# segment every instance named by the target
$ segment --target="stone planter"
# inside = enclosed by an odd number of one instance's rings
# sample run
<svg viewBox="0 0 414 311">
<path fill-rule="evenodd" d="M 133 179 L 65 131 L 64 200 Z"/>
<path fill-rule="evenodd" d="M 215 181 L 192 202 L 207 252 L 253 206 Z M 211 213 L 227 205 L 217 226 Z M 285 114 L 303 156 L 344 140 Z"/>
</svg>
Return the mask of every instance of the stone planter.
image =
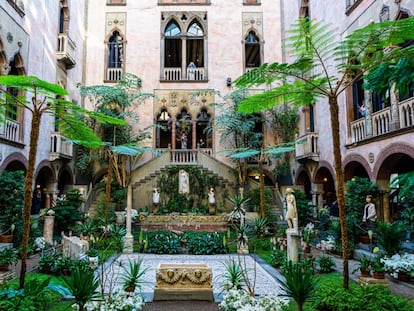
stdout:
<svg viewBox="0 0 414 311">
<path fill-rule="evenodd" d="M 384 279 L 385 277 L 385 272 L 380 272 L 374 271 L 373 273 L 373 277 L 377 279 Z"/>
<path fill-rule="evenodd" d="M 0 235 L 0 243 L 11 243 L 13 239 L 13 235 Z"/>
<path fill-rule="evenodd" d="M 363 277 L 369 277 L 370 275 L 370 270 L 368 269 L 360 269 L 360 275 Z"/>
<path fill-rule="evenodd" d="M 410 274 L 406 273 L 399 272 L 398 275 L 398 280 L 405 282 L 409 282 L 410 280 Z"/>
</svg>

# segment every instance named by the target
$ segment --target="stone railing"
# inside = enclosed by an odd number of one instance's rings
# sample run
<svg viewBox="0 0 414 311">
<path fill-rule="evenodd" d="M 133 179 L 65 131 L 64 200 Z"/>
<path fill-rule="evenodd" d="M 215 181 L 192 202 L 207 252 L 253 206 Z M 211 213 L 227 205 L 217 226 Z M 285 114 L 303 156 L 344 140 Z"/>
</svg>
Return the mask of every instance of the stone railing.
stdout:
<svg viewBox="0 0 414 311">
<path fill-rule="evenodd" d="M 350 123 L 351 127 L 351 139 L 352 143 L 354 143 L 362 140 L 365 139 L 366 135 L 366 122 L 365 118 L 360 118 L 360 119 L 353 121 Z"/>
<path fill-rule="evenodd" d="M 372 137 L 380 136 L 403 129 L 409 128 L 414 126 L 414 96 L 397 104 L 397 111 L 392 111 L 391 107 L 387 107 L 379 111 L 372 113 L 371 117 L 372 127 Z M 360 119 L 350 122 L 351 132 L 351 143 L 356 143 L 368 138 L 367 127 L 368 120 L 361 118 Z"/>
<path fill-rule="evenodd" d="M 400 128 L 403 128 L 410 127 L 414 125 L 414 98 L 410 98 L 410 99 L 404 101 L 399 104 L 399 110 Z"/>
<path fill-rule="evenodd" d="M 76 46 L 74 42 L 71 39 L 68 34 L 64 33 L 59 33 L 58 37 L 57 58 L 65 63 L 69 68 L 73 67 L 76 63 L 75 58 L 75 54 Z"/>
<path fill-rule="evenodd" d="M 297 159 L 308 158 L 314 158 L 315 161 L 318 161 L 319 157 L 318 146 L 318 134 L 313 132 L 309 132 L 302 136 L 297 138 L 296 140 L 295 149 L 295 154 Z"/>
<path fill-rule="evenodd" d="M 113 82 L 119 81 L 121 80 L 123 71 L 122 68 L 107 68 L 106 75 L 106 81 L 115 81 Z"/>
<path fill-rule="evenodd" d="M 62 157 L 67 158 L 72 158 L 73 156 L 73 146 L 66 137 L 62 136 L 61 134 L 56 132 L 57 133 L 52 133 L 51 138 L 50 159 L 50 161 L 52 161 Z"/>
<path fill-rule="evenodd" d="M 180 81 L 184 80 L 193 81 L 204 81 L 205 79 L 205 72 L 204 68 L 190 68 L 186 70 L 185 75 L 182 73 L 182 69 L 177 67 L 178 68 L 164 68 L 164 74 L 163 79 L 166 81 Z"/>
<path fill-rule="evenodd" d="M 386 107 L 388 108 L 383 109 L 372 114 L 373 135 L 376 136 L 385 134 L 389 132 L 390 132 L 391 111 L 390 107 Z"/>
<path fill-rule="evenodd" d="M 1 125 L 3 128 L 3 132 L 0 134 L 3 138 L 13 142 L 21 142 L 20 139 L 20 124 L 17 122 L 12 120 L 6 119 L 4 123 Z"/>
</svg>

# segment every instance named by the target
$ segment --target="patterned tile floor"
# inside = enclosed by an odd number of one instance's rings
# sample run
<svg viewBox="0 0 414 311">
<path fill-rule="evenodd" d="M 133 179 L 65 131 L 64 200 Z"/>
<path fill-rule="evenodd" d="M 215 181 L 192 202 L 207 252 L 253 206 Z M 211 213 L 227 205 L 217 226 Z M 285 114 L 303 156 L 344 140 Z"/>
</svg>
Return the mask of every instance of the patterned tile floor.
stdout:
<svg viewBox="0 0 414 311">
<path fill-rule="evenodd" d="M 122 268 L 119 263 L 127 267 L 129 258 L 133 260 L 141 257 L 143 268 L 150 268 L 144 276 L 145 282 L 142 286 L 142 291 L 146 301 L 152 301 L 156 278 L 155 280 L 156 268 L 162 263 L 202 263 L 206 264 L 212 268 L 213 276 L 213 289 L 215 301 L 221 301 L 221 294 L 222 290 L 220 276 L 225 273 L 225 267 L 224 263 L 231 258 L 238 260 L 238 256 L 234 254 L 228 255 L 164 255 L 142 254 L 122 254 L 114 260 L 112 264 L 108 264 L 104 274 L 106 277 L 105 291 L 108 292 L 111 286 L 115 290 L 119 289 L 122 285 Z M 277 291 L 279 287 L 275 277 L 280 276 L 277 271 L 258 258 L 257 262 L 252 256 L 240 256 L 242 264 L 248 268 L 251 280 L 256 280 L 255 287 L 255 294 L 262 295 Z"/>
</svg>

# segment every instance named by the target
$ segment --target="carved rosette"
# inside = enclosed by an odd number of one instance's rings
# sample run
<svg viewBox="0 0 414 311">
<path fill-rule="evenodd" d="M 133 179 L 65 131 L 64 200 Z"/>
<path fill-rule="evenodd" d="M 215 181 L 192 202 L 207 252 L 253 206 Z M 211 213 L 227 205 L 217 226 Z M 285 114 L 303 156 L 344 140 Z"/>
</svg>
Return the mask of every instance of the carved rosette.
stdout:
<svg viewBox="0 0 414 311">
<path fill-rule="evenodd" d="M 202 288 L 212 288 L 212 273 L 211 268 L 204 264 L 182 264 L 177 267 L 172 264 L 161 264 L 161 268 L 157 269 L 156 276 L 156 288 L 195 288 L 193 287 Z"/>
</svg>

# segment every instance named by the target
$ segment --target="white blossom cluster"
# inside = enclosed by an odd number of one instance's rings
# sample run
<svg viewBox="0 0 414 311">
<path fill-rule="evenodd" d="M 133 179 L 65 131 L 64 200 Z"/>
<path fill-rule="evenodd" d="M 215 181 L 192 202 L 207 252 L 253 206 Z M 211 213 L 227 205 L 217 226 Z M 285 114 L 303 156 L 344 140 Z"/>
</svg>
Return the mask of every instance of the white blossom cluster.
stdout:
<svg viewBox="0 0 414 311">
<path fill-rule="evenodd" d="M 103 301 L 91 301 L 86 303 L 85 308 L 86 311 L 141 311 L 145 303 L 141 295 L 137 295 L 133 293 L 129 293 L 124 291 L 119 291 L 111 295 L 110 299 L 107 298 Z M 72 311 L 78 311 L 80 307 L 76 304 L 72 304 Z"/>
<path fill-rule="evenodd" d="M 394 255 L 390 258 L 385 257 L 380 260 L 384 265 L 384 266 L 387 271 L 394 272 L 399 273 L 397 272 L 409 273 L 414 274 L 414 254 L 410 254 L 406 253 L 401 255 L 400 254 L 396 254 Z"/>
<path fill-rule="evenodd" d="M 288 302 L 285 300 L 278 297 L 277 294 L 269 294 L 264 296 L 260 296 L 257 300 L 255 297 L 250 296 L 248 292 L 244 290 L 230 289 L 219 306 L 220 310 L 227 311 L 281 311 L 283 306 L 286 306 Z"/>
</svg>

